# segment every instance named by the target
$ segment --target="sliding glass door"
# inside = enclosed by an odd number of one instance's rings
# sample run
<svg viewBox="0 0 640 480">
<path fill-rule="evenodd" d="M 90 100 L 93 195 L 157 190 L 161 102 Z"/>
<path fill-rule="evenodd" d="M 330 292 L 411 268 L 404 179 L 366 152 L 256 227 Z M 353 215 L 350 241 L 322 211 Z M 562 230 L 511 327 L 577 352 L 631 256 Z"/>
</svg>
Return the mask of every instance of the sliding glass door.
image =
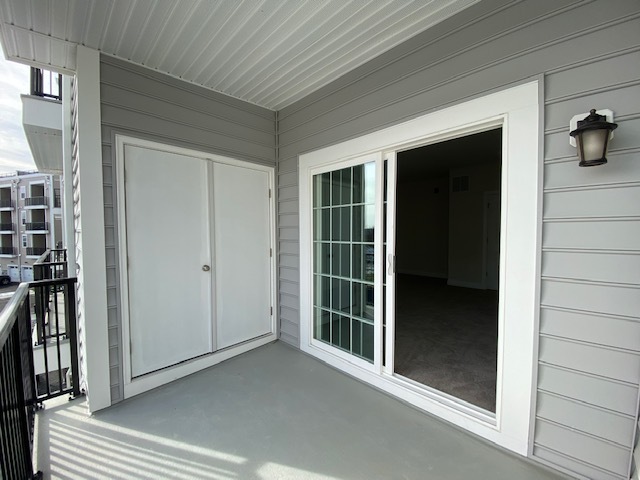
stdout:
<svg viewBox="0 0 640 480">
<path fill-rule="evenodd" d="M 431 413 L 519 453 L 528 451 L 534 365 L 539 239 L 538 83 L 533 82 L 485 96 L 301 155 L 299 160 L 300 266 L 300 349 L 347 373 Z"/>
<path fill-rule="evenodd" d="M 379 340 L 376 332 L 377 318 L 378 284 L 381 280 L 380 275 L 376 275 L 376 236 L 380 227 L 378 210 L 381 206 L 377 200 L 380 161 L 369 160 L 342 168 L 317 173 L 312 176 L 312 195 L 313 291 L 312 295 L 313 315 L 312 338 L 317 341 L 372 364 L 375 360 L 376 344 Z"/>
</svg>

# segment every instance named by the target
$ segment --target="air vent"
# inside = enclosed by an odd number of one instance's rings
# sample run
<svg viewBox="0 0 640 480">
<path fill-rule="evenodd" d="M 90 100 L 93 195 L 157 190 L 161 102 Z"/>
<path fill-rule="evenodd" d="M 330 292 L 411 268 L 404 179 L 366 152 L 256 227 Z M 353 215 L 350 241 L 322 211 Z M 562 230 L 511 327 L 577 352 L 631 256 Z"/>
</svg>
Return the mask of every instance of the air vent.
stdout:
<svg viewBox="0 0 640 480">
<path fill-rule="evenodd" d="M 452 178 L 452 192 L 461 192 L 469 190 L 469 176 L 459 176 Z"/>
</svg>

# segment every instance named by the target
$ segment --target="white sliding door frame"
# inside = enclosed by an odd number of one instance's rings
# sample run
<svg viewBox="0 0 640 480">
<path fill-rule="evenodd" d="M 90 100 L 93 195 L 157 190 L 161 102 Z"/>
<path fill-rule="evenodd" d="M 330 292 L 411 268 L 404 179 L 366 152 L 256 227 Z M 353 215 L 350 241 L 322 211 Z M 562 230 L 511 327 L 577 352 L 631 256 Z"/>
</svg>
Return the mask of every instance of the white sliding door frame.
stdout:
<svg viewBox="0 0 640 480">
<path fill-rule="evenodd" d="M 396 217 L 395 213 L 396 207 L 397 155 L 395 151 L 387 152 L 383 157 L 387 162 L 387 228 L 385 233 L 386 237 L 386 258 L 383 259 L 385 280 L 386 285 L 385 314 L 386 329 L 385 336 L 385 360 L 382 372 L 386 375 L 394 375 L 395 339 L 394 317 L 395 313 L 395 295 L 396 287 L 395 283 L 396 273 L 396 260 L 395 256 L 396 234 Z"/>
<path fill-rule="evenodd" d="M 275 167 L 256 164 L 231 158 L 124 135 L 116 134 L 115 139 L 118 212 L 118 226 L 120 281 L 120 303 L 122 324 L 124 396 L 128 398 L 217 364 L 228 359 L 271 342 L 277 340 L 276 303 L 276 276 L 275 253 L 276 236 L 275 221 L 275 199 L 273 194 L 275 182 Z M 212 187 L 213 163 L 225 164 L 264 172 L 268 173 L 269 194 L 269 239 L 271 247 L 270 266 L 270 297 L 272 312 L 270 317 L 271 331 L 264 335 L 217 351 L 215 328 L 212 328 L 212 340 L 213 352 L 145 375 L 133 378 L 131 372 L 129 299 L 126 223 L 126 213 L 124 173 L 124 158 L 125 146 L 133 146 L 193 157 L 211 162 L 207 169 L 209 182 Z M 215 246 L 213 240 L 211 244 L 212 276 L 211 309 L 215 313 L 215 256 Z M 213 192 L 209 189 L 210 212 L 213 212 Z M 213 221 L 211 221 L 211 238 L 213 239 Z M 211 322 L 216 322 L 214 313 Z"/>
<path fill-rule="evenodd" d="M 338 357 L 345 361 L 354 363 L 364 370 L 379 371 L 382 364 L 382 356 L 376 352 L 381 351 L 382 339 L 382 293 L 381 282 L 375 281 L 374 286 L 374 361 L 369 363 L 366 359 L 361 358 L 314 338 L 313 333 L 313 325 L 310 326 L 306 337 L 312 346 L 319 350 Z M 378 228 L 382 224 L 383 208 L 381 198 L 383 186 L 382 154 L 378 153 L 347 159 L 337 163 L 330 163 L 309 170 L 308 185 L 306 187 L 310 196 L 313 189 L 311 183 L 314 176 L 336 170 L 374 162 L 376 171 L 375 184 L 376 197 L 375 206 L 375 216 L 374 245 L 379 243 L 382 239 L 382 228 Z M 301 215 L 301 244 L 308 242 L 309 248 L 306 252 L 310 259 L 313 254 L 313 241 L 311 237 L 311 218 L 305 218 L 305 225 Z M 379 276 L 382 270 L 383 259 L 381 250 L 376 248 L 374 252 L 374 275 Z"/>
<path fill-rule="evenodd" d="M 522 455 L 527 456 L 530 436 L 536 351 L 535 339 L 538 327 L 541 210 L 540 206 L 542 170 L 540 155 L 539 86 L 536 80 L 452 106 L 382 130 L 302 155 L 299 162 L 300 208 L 300 233 L 301 309 L 300 334 L 302 350 L 353 376 L 384 390 L 424 410 Z M 393 374 L 393 305 L 387 305 L 387 355 L 384 368 L 379 362 L 365 368 L 342 352 L 327 345 L 320 347 L 312 339 L 313 316 L 311 234 L 312 174 L 324 168 L 336 170 L 348 165 L 353 158 L 379 154 L 388 159 L 388 176 L 393 186 L 388 192 L 388 212 L 395 212 L 395 152 L 459 137 L 498 127 L 502 127 L 502 188 L 500 274 L 499 334 L 496 411 L 495 415 L 447 395 Z M 394 253 L 395 221 L 392 214 L 388 220 L 387 235 L 388 253 Z M 385 271 L 387 278 L 387 302 L 394 291 L 391 282 L 395 276 L 389 274 L 389 258 L 385 258 Z M 373 354 L 380 356 L 383 348 L 377 343 L 379 350 Z M 376 273 L 382 271 L 377 263 Z"/>
<path fill-rule="evenodd" d="M 499 116 L 473 125 L 465 125 L 443 137 L 439 135 L 424 142 L 412 143 L 387 153 L 389 176 L 387 188 L 388 199 L 387 214 L 387 268 L 385 272 L 387 288 L 386 305 L 386 325 L 387 325 L 385 366 L 383 374 L 393 377 L 392 381 L 400 383 L 407 388 L 475 418 L 492 426 L 497 426 L 500 421 L 500 403 L 502 399 L 502 381 L 505 321 L 504 308 L 504 294 L 499 295 L 498 315 L 497 322 L 498 328 L 496 396 L 496 415 L 456 397 L 401 375 L 395 372 L 395 340 L 396 262 L 395 251 L 396 235 L 395 230 L 397 210 L 396 206 L 397 188 L 397 152 L 423 147 L 432 144 L 456 139 L 505 126 L 506 116 Z M 501 236 L 506 230 L 506 216 L 501 216 Z M 506 159 L 505 140 L 502 144 L 502 158 Z M 501 184 L 506 181 L 504 168 L 501 175 Z M 500 263 L 502 269 L 505 257 L 501 256 Z M 501 237 L 501 244 L 505 245 L 505 237 Z M 501 255 L 505 253 L 505 249 L 501 249 Z"/>
</svg>

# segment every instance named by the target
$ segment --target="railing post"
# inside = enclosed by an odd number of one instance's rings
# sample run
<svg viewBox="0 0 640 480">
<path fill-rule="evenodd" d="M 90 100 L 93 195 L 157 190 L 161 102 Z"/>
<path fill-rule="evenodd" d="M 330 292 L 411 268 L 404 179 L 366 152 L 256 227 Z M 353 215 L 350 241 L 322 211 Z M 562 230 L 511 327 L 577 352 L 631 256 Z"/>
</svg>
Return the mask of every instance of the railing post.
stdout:
<svg viewBox="0 0 640 480">
<path fill-rule="evenodd" d="M 31 342 L 31 326 L 24 323 L 30 316 L 28 305 L 28 287 L 23 283 L 18 289 L 4 311 L 0 313 L 0 387 L 0 452 L 0 478 L 17 479 L 39 478 L 38 474 L 34 475 L 32 461 L 33 408 L 27 398 L 31 392 L 30 387 L 31 380 L 27 358 L 32 355 Z"/>
<path fill-rule="evenodd" d="M 79 375 L 79 361 L 77 337 L 77 324 L 76 311 L 75 290 L 76 278 L 68 280 L 66 284 L 65 307 L 65 321 L 69 326 L 67 334 L 71 347 L 71 362 L 73 390 L 71 396 L 73 398 L 81 395 Z"/>
<path fill-rule="evenodd" d="M 34 289 L 35 298 L 40 300 L 41 310 L 36 313 L 36 323 L 41 323 L 43 332 L 46 332 L 40 342 L 41 347 L 42 345 L 42 351 L 44 363 L 44 371 L 46 386 L 46 395 L 49 396 L 50 392 L 49 361 L 47 350 L 47 337 L 51 337 L 51 326 L 49 323 L 48 330 L 46 327 L 45 321 L 46 322 L 48 307 L 49 287 L 47 286 L 38 285 Z M 38 392 L 38 396 L 41 396 L 41 392 Z M 46 328 L 49 332 L 44 331 Z"/>
<path fill-rule="evenodd" d="M 38 289 L 34 289 L 34 312 L 36 316 L 36 324 L 37 336 L 36 345 L 40 345 L 44 343 L 46 334 L 45 329 L 45 307 L 42 299 L 39 293 L 40 293 Z M 37 279 L 42 281 L 42 278 Z"/>
<path fill-rule="evenodd" d="M 14 375 L 17 400 L 17 406 L 20 428 L 22 431 L 21 439 L 23 452 L 31 452 L 31 442 L 30 435 L 31 427 L 29 423 L 25 405 L 24 392 L 22 361 L 20 353 L 21 352 L 20 345 L 19 325 L 17 321 L 14 327 L 13 342 L 15 369 L 22 373 L 22 375 Z M 33 469 L 31 455 L 22 455 L 23 468 L 29 477 L 33 477 Z"/>
<path fill-rule="evenodd" d="M 31 95 L 40 95 L 42 91 L 43 75 L 42 70 L 35 67 L 31 67 Z"/>
<path fill-rule="evenodd" d="M 31 334 L 32 330 L 31 313 L 29 295 L 21 307 L 21 312 L 18 314 L 20 323 L 24 333 L 22 340 L 25 346 L 26 356 L 26 362 L 23 361 L 23 368 L 25 368 L 25 362 L 28 373 L 28 383 L 25 379 L 25 400 L 26 404 L 35 407 L 37 403 L 37 397 L 35 369 Z"/>
</svg>

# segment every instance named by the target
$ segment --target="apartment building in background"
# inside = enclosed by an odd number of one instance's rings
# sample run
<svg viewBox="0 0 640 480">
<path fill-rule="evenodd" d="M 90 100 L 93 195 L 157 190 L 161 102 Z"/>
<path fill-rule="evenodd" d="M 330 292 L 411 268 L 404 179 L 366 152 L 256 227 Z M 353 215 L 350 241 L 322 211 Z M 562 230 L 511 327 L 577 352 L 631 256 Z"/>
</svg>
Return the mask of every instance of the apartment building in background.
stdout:
<svg viewBox="0 0 640 480">
<path fill-rule="evenodd" d="M 34 171 L 18 171 L 0 177 L 0 267 L 3 273 L 9 273 L 12 282 L 29 281 L 33 280 L 33 263 L 49 248 L 54 248 L 62 238 L 62 214 L 60 192 L 60 179 L 58 175 L 45 174 Z"/>
</svg>

